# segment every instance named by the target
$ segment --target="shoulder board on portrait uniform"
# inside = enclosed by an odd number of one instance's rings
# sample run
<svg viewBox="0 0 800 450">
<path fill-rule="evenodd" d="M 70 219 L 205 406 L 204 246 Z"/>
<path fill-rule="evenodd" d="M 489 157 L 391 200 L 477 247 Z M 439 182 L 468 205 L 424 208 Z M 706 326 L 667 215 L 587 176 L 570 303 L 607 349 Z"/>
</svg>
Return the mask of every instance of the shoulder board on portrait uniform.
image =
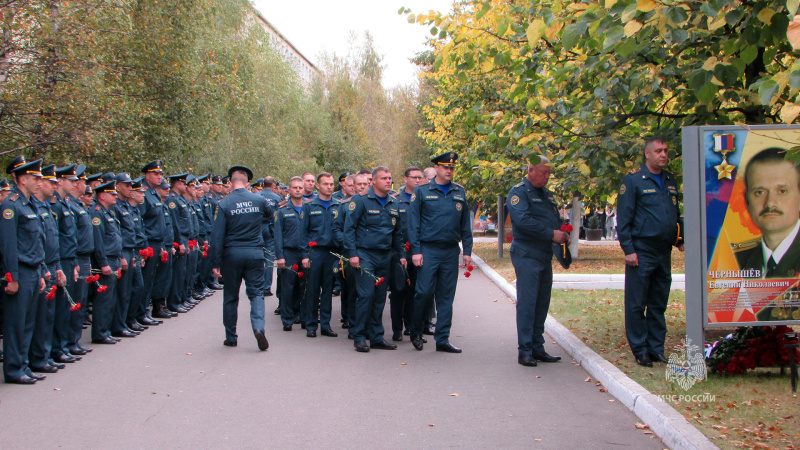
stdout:
<svg viewBox="0 0 800 450">
<path fill-rule="evenodd" d="M 9 198 L 11 202 L 15 202 L 18 198 L 19 196 L 16 192 L 9 197 Z"/>
<path fill-rule="evenodd" d="M 750 240 L 739 243 L 732 243 L 731 248 L 734 253 L 736 253 L 744 251 L 749 250 L 761 244 L 762 239 L 760 238 Z"/>
<path fill-rule="evenodd" d="M 641 168 L 637 168 L 632 170 L 628 173 L 632 175 L 640 172 L 641 170 Z"/>
</svg>

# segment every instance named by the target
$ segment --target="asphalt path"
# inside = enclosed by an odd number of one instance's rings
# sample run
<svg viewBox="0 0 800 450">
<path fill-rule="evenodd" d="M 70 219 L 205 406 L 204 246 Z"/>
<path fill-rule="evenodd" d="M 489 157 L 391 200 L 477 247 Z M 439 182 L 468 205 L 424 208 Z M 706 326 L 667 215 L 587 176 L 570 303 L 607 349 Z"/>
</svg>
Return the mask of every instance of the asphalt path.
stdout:
<svg viewBox="0 0 800 450">
<path fill-rule="evenodd" d="M 463 354 L 437 353 L 431 336 L 422 353 L 414 350 L 406 335 L 396 351 L 374 350 L 365 354 L 356 352 L 339 323 L 339 297 L 334 298 L 335 337 L 308 338 L 297 324 L 291 332 L 282 331 L 279 317 L 271 314 L 277 303 L 276 297 L 267 298 L 267 336 L 271 347 L 265 353 L 258 350 L 249 325 L 249 306 L 243 287 L 239 312 L 239 346 L 234 348 L 223 347 L 221 291 L 206 299 L 190 312 L 113 346 L 88 344 L 95 349 L 82 360 L 31 386 L 0 384 L 0 448 L 222 448 L 411 448 L 663 448 L 660 439 L 636 428 L 637 418 L 598 385 L 556 345 L 548 340 L 547 351 L 565 358 L 561 362 L 528 368 L 517 364 L 515 304 L 477 269 L 468 280 L 460 276 L 454 310 L 452 344 L 463 348 Z M 391 331 L 388 300 L 383 321 L 390 341 Z"/>
</svg>

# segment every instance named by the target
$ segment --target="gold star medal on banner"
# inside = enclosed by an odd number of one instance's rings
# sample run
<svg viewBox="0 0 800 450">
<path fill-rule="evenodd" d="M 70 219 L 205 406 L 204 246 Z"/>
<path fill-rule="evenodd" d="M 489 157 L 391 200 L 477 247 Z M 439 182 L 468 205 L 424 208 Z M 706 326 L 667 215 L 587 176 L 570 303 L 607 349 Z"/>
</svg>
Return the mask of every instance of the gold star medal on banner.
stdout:
<svg viewBox="0 0 800 450">
<path fill-rule="evenodd" d="M 732 173 L 736 166 L 732 165 L 727 162 L 727 154 L 731 152 L 735 151 L 734 138 L 734 134 L 713 134 L 714 142 L 714 151 L 722 154 L 723 160 L 719 165 L 714 166 L 718 173 L 718 179 L 732 179 Z"/>
</svg>

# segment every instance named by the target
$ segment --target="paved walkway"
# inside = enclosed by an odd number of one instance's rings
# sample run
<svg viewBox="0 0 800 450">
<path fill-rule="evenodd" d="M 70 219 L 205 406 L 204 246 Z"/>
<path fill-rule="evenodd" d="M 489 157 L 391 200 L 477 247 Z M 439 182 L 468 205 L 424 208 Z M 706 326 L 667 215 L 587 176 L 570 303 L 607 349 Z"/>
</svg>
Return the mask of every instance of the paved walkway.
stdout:
<svg viewBox="0 0 800 450">
<path fill-rule="evenodd" d="M 662 448 L 661 440 L 634 427 L 639 420 L 617 400 L 600 390 L 561 348 L 548 342 L 548 351 L 565 358 L 562 362 L 529 369 L 516 364 L 515 304 L 479 270 L 468 279 L 460 278 L 456 301 L 452 342 L 465 350 L 460 356 L 435 352 L 431 338 L 422 353 L 414 350 L 406 337 L 397 350 L 357 354 L 337 323 L 338 338 L 306 338 L 304 330 L 282 332 L 279 318 L 271 314 L 277 302 L 274 297 L 267 299 L 267 335 L 271 344 L 267 353 L 258 351 L 248 323 L 249 306 L 245 300 L 239 311 L 240 338 L 238 348 L 222 347 L 221 293 L 205 300 L 191 312 L 113 346 L 96 345 L 93 353 L 33 386 L 0 385 L 0 448 L 140 448 L 145 447 L 330 448 L 618 448 Z M 384 325 L 390 326 L 387 303 Z"/>
</svg>

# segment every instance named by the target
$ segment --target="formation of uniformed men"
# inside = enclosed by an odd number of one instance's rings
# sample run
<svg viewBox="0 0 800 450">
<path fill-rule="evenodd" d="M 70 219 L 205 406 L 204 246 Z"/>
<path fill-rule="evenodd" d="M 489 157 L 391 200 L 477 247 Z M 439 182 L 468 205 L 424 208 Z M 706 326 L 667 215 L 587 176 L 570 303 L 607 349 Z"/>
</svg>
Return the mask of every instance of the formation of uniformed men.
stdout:
<svg viewBox="0 0 800 450">
<path fill-rule="evenodd" d="M 409 334 L 414 347 L 421 351 L 436 316 L 436 350 L 454 353 L 462 351 L 448 341 L 462 244 L 464 265 L 469 264 L 472 244 L 469 210 L 464 189 L 451 181 L 457 155 L 449 152 L 433 159 L 434 172 L 425 184 L 422 170 L 412 166 L 405 171 L 402 191 L 392 191 L 392 175 L 387 167 L 342 174 L 335 192 L 333 175 L 304 173 L 283 186 L 270 176 L 253 182 L 253 172 L 244 166 L 231 167 L 227 177 L 179 173 L 165 179 L 161 160 L 152 161 L 141 168 L 142 176 L 132 179 L 129 173 L 85 174 L 86 166 L 74 164 L 59 168 L 19 156 L 5 170 L 12 179 L 0 181 L 2 298 L 0 312 L 2 327 L 4 380 L 9 383 L 33 384 L 93 351 L 82 342 L 82 330 L 90 326 L 91 342 L 111 345 L 188 311 L 215 290 L 223 290 L 224 345 L 237 346 L 236 329 L 239 289 L 243 280 L 251 306 L 251 325 L 260 350 L 268 349 L 264 327 L 264 297 L 272 296 L 273 268 L 277 268 L 278 310 L 285 332 L 299 323 L 309 337 L 338 337 L 332 326 L 332 296 L 341 295 L 341 321 L 357 351 L 398 348 L 385 339 L 382 318 L 388 287 L 392 289 L 392 341 L 402 341 Z"/>
</svg>

